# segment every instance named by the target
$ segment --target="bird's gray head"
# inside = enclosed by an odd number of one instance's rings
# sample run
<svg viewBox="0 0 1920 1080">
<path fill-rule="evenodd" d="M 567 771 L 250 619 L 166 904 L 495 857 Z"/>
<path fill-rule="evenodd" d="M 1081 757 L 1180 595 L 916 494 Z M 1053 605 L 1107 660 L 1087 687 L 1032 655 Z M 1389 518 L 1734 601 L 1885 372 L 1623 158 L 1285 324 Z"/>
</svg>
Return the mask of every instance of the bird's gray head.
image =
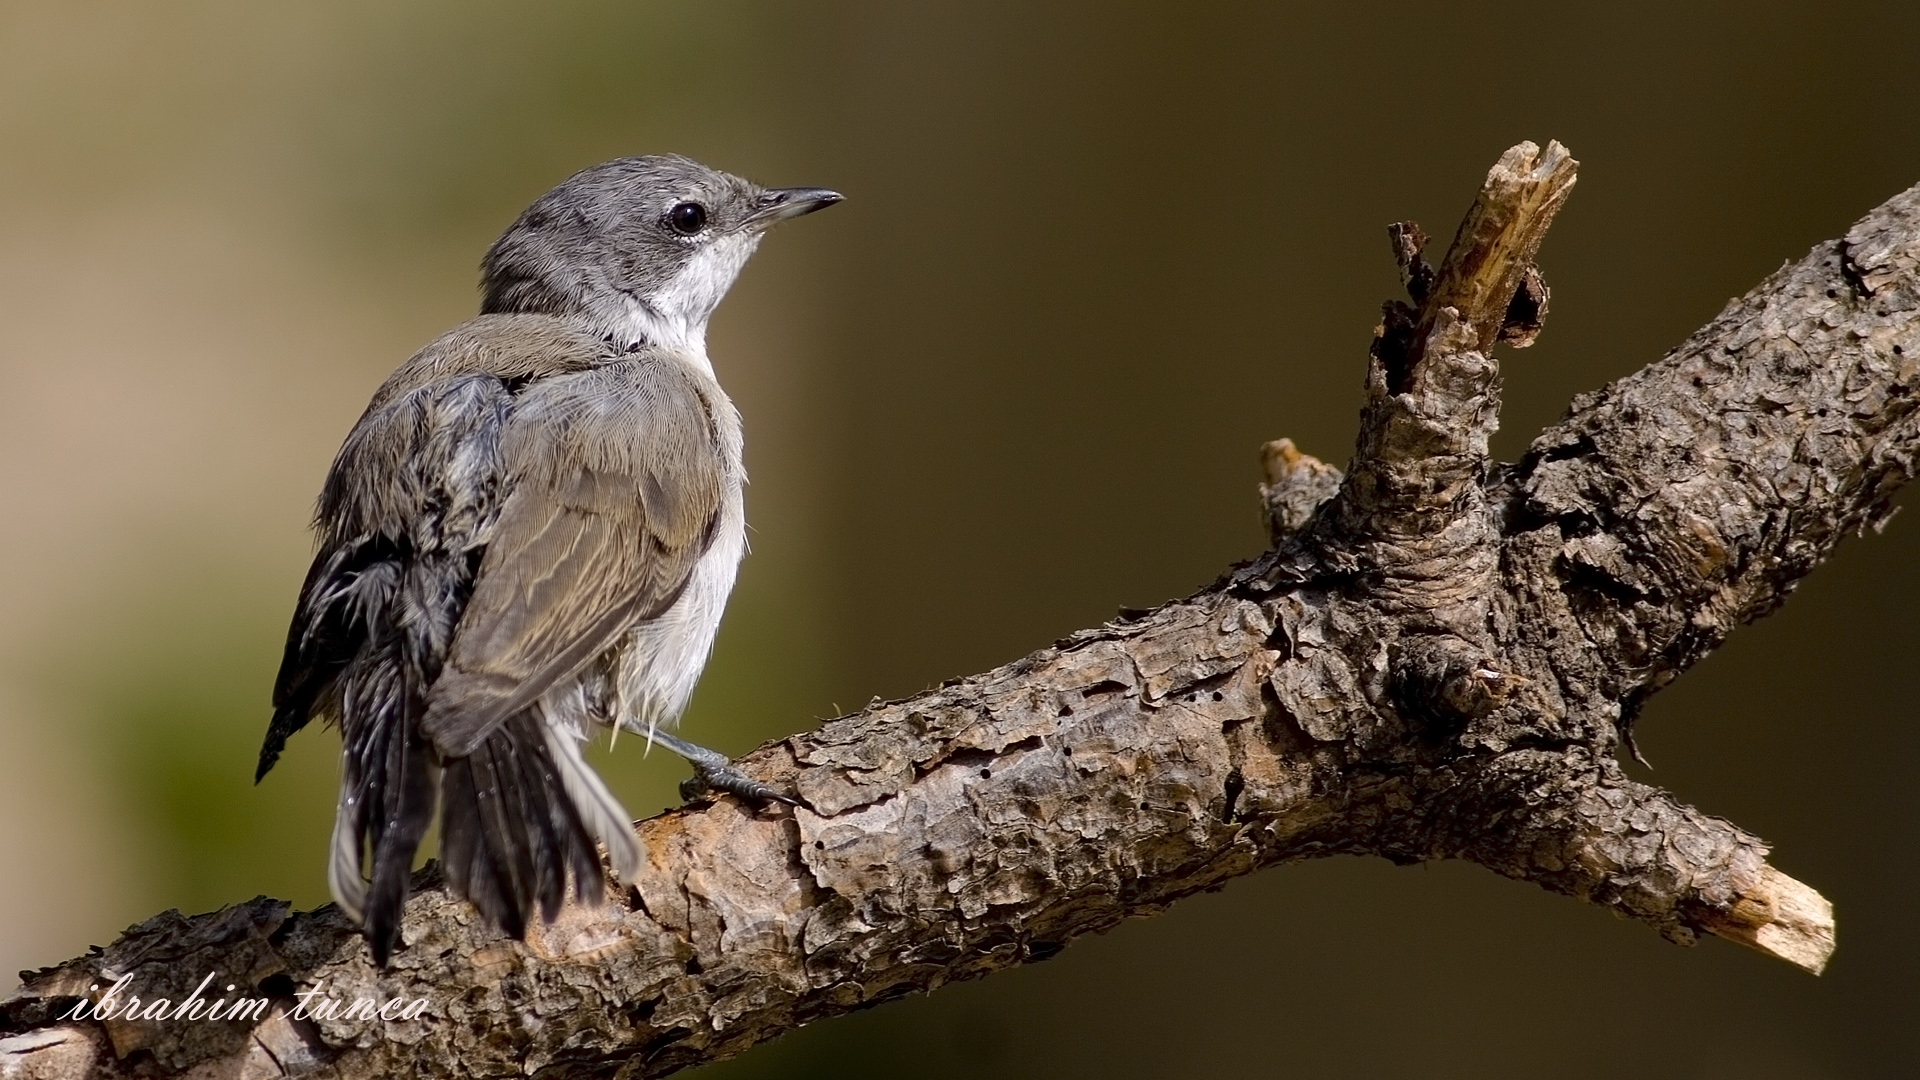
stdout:
<svg viewBox="0 0 1920 1080">
<path fill-rule="evenodd" d="M 703 359 L 706 322 L 771 224 L 839 202 L 840 194 L 817 188 L 768 189 L 673 154 L 619 159 L 583 170 L 542 196 L 492 245 L 482 262 L 482 313 L 538 313 L 586 318 L 601 333 L 624 345 L 646 342 L 682 348 Z"/>
</svg>

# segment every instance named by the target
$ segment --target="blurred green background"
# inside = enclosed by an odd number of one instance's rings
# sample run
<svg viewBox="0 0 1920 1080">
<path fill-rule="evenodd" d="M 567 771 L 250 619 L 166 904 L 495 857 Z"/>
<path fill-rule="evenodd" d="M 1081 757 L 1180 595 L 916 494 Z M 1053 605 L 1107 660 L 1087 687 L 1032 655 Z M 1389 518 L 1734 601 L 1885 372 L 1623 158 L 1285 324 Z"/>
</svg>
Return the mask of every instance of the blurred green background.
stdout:
<svg viewBox="0 0 1920 1080">
<path fill-rule="evenodd" d="M 1652 361 L 1769 272 L 1920 178 L 1920 5 L 1701 5 L 346 2 L 0 1 L 0 955 L 5 970 L 60 961 L 168 905 L 198 911 L 265 893 L 321 904 L 337 737 L 304 732 L 263 786 L 249 785 L 281 635 L 308 558 L 307 514 L 337 443 L 387 370 L 473 309 L 477 257 L 520 207 L 573 170 L 616 155 L 672 149 L 773 184 L 828 184 L 850 202 L 775 234 L 716 318 L 711 353 L 747 419 L 754 547 L 688 726 L 704 742 L 735 752 L 858 704 L 1003 662 L 1128 606 L 1185 594 L 1263 545 L 1254 505 L 1257 446 L 1282 434 L 1337 462 L 1351 445 L 1368 334 L 1395 281 L 1382 226 L 1410 216 L 1445 238 L 1498 152 L 1522 138 L 1563 140 L 1584 163 L 1581 183 L 1541 255 L 1555 305 L 1540 345 L 1508 356 L 1503 456 L 1511 457 L 1576 394 Z M 1841 949 L 1822 979 L 1717 942 L 1679 950 L 1642 927 L 1468 866 L 1332 860 L 1267 873 L 1072 948 L 1052 962 L 809 1028 L 704 1073 L 708 1077 L 1070 1076 L 1874 1077 L 1914 1066 L 1916 838 L 1920 524 L 1906 517 L 1843 550 L 1790 603 L 1652 701 L 1638 729 L 1660 784 L 1773 840 L 1776 863 L 1837 903 Z M 670 804 L 682 766 L 628 741 L 604 768 L 636 813 Z"/>
</svg>

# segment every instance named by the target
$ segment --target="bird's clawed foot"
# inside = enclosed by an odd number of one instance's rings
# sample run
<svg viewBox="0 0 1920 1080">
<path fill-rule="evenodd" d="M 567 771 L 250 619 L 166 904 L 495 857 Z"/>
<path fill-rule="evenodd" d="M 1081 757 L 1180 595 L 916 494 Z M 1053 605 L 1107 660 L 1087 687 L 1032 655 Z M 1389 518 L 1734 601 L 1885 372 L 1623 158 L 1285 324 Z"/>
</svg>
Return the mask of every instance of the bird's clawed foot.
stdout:
<svg viewBox="0 0 1920 1080">
<path fill-rule="evenodd" d="M 789 805 L 799 805 L 795 799 L 746 775 L 722 754 L 655 730 L 652 736 L 653 741 L 682 756 L 695 768 L 695 775 L 680 783 L 679 790 L 683 800 L 691 801 L 715 791 L 729 793 L 755 804 L 777 802 Z"/>
<path fill-rule="evenodd" d="M 728 763 L 709 768 L 695 762 L 696 773 L 679 784 L 678 789 L 684 801 L 692 801 L 715 791 L 730 793 L 755 804 L 763 804 L 770 801 L 791 805 L 798 805 L 795 799 L 749 777 Z"/>
</svg>

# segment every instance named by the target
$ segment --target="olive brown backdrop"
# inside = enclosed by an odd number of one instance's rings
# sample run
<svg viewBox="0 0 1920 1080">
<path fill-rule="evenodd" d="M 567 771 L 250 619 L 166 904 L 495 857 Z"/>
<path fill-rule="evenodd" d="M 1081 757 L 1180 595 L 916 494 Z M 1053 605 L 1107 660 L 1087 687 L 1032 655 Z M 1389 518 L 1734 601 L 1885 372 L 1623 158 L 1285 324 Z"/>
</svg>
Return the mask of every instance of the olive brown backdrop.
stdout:
<svg viewBox="0 0 1920 1080">
<path fill-rule="evenodd" d="M 263 786 L 249 784 L 282 633 L 311 548 L 303 528 L 328 461 L 374 386 L 413 349 L 472 311 L 478 255 L 525 203 L 575 169 L 617 155 L 673 149 L 771 184 L 828 184 L 850 201 L 773 235 L 715 320 L 711 353 L 747 419 L 753 549 L 687 729 L 735 753 L 853 706 L 1004 662 L 1115 612 L 1188 592 L 1264 543 L 1255 508 L 1256 448 L 1281 434 L 1337 463 L 1351 448 L 1369 331 L 1396 282 L 1382 227 L 1407 216 L 1448 237 L 1490 162 L 1516 140 L 1560 138 L 1583 162 L 1581 183 L 1540 256 L 1554 304 L 1539 346 L 1509 355 L 1501 457 L 1513 457 L 1572 397 L 1655 359 L 1739 293 L 1920 177 L 1920 6 L 1763 3 L 1704 5 L 793 3 L 330 3 L 7 1 L 0 4 L 0 893 L 0 965 L 56 963 L 165 906 L 199 911 L 265 893 L 321 904 L 338 738 L 304 732 Z M 1920 670 L 1920 523 L 1909 514 L 1843 549 L 1788 604 L 1650 702 L 1638 729 L 1657 783 L 1774 841 L 1776 863 L 1838 905 L 1840 951 L 1822 979 L 1717 942 L 1679 950 L 1645 929 L 1468 865 L 1329 860 L 1269 872 L 1074 946 L 1054 961 L 806 1029 L 707 1072 L 708 1077 L 1067 1076 L 1868 1077 L 1914 1065 Z M 669 804 L 684 767 L 632 740 L 596 757 L 637 814 Z"/>
</svg>

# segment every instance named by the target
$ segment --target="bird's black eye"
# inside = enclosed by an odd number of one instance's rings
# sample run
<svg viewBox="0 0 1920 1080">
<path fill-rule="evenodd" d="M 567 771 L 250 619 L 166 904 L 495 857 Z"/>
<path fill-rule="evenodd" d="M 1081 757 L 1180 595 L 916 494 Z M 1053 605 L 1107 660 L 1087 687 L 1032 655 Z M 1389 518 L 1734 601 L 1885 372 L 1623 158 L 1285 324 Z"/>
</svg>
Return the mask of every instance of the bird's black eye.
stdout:
<svg viewBox="0 0 1920 1080">
<path fill-rule="evenodd" d="M 669 223 L 673 230 L 683 236 L 692 236 L 698 233 L 706 226 L 707 214 L 703 206 L 694 202 L 683 202 L 674 206 L 669 212 L 668 217 Z"/>
</svg>

